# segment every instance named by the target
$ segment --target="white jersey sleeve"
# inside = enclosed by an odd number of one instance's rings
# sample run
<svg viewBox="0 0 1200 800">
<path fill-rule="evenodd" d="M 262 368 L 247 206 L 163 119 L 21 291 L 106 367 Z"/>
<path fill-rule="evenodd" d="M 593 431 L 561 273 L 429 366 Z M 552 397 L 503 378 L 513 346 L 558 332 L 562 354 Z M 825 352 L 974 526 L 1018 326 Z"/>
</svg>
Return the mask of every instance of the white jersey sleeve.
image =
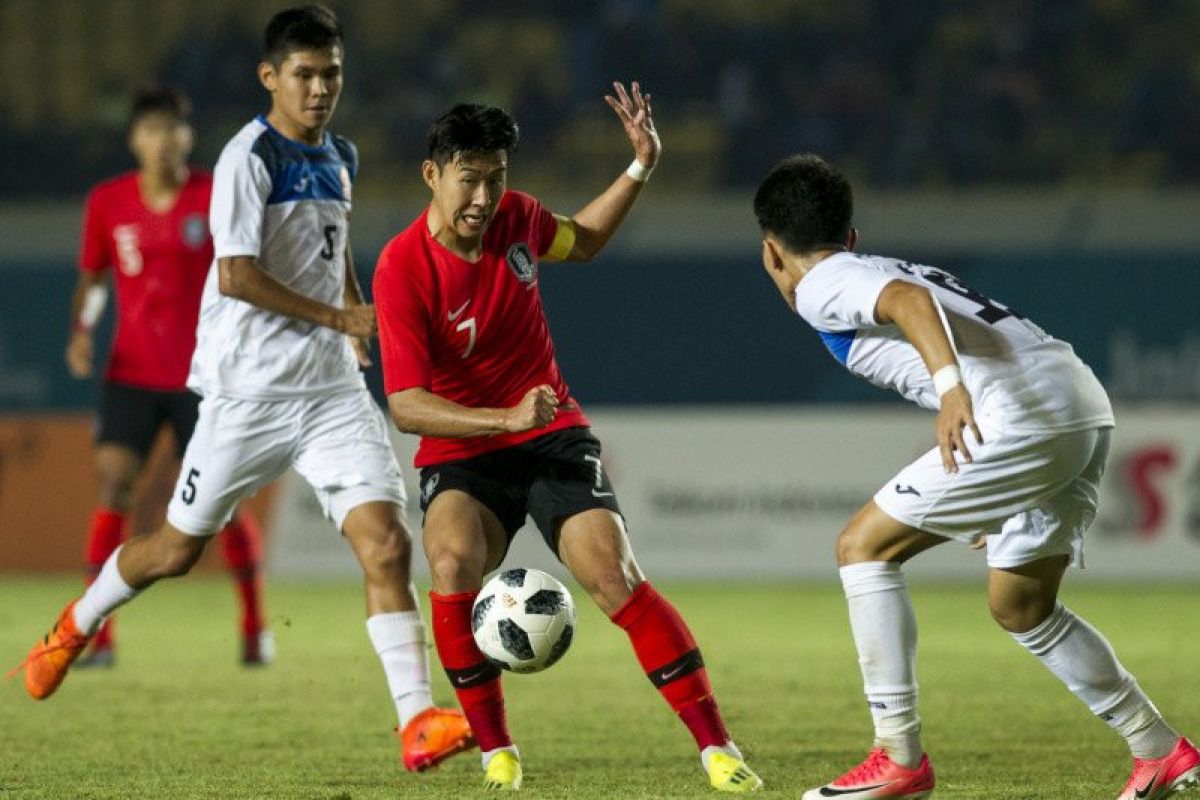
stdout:
<svg viewBox="0 0 1200 800">
<path fill-rule="evenodd" d="M 875 317 L 875 307 L 884 287 L 895 278 L 863 262 L 851 262 L 839 269 L 810 271 L 798 284 L 795 296 L 797 312 L 817 330 L 827 332 L 850 331 L 878 327 Z"/>
<path fill-rule="evenodd" d="M 215 257 L 251 256 L 257 258 L 261 251 L 264 214 L 272 186 L 271 176 L 261 158 L 248 148 L 226 148 L 216 164 L 209 217 Z"/>
</svg>

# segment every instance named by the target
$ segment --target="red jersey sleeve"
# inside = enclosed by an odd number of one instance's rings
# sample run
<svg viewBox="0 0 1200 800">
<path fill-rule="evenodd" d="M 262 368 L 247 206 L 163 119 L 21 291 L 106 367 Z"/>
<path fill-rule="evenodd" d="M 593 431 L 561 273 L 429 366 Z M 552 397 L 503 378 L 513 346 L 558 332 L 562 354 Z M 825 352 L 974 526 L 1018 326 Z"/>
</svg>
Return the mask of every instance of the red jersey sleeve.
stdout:
<svg viewBox="0 0 1200 800">
<path fill-rule="evenodd" d="M 420 273 L 420 256 L 408 257 L 403 246 L 405 237 L 401 236 L 389 243 L 380 254 L 373 283 L 373 293 L 377 316 L 385 394 L 389 395 L 410 388 L 431 389 L 432 375 L 429 340 L 431 307 L 429 283 Z"/>
<path fill-rule="evenodd" d="M 79 268 L 84 271 L 97 272 L 105 270 L 113 263 L 108 242 L 108 233 L 105 226 L 102 201 L 97 189 L 89 193 L 85 205 L 79 263 Z"/>
<path fill-rule="evenodd" d="M 520 217 L 528 222 L 528 234 L 530 241 L 535 244 L 535 251 L 537 256 L 541 257 L 550 249 L 558 229 L 558 221 L 554 214 L 547 209 L 535 198 L 522 192 L 511 191 L 519 203 L 521 211 Z"/>
</svg>

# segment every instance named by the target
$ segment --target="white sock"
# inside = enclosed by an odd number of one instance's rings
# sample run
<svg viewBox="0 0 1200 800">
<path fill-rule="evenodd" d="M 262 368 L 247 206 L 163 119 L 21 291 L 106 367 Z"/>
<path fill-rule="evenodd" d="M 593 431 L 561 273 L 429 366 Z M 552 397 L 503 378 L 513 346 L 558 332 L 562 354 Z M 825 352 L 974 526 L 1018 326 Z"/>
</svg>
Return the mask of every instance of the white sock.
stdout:
<svg viewBox="0 0 1200 800">
<path fill-rule="evenodd" d="M 1030 631 L 1011 634 L 1013 638 L 1035 656 L 1075 694 L 1095 714 L 1126 739 L 1134 757 L 1145 759 L 1163 758 L 1172 750 L 1179 736 L 1164 720 L 1134 679 L 1120 663 L 1107 640 L 1092 626 L 1059 603 L 1047 619 Z"/>
<path fill-rule="evenodd" d="M 497 754 L 504 751 L 511 752 L 519 761 L 520 757 L 518 749 L 515 744 L 511 745 L 505 746 L 486 751 L 481 751 L 481 759 L 483 767 L 486 770 L 492 758 Z"/>
<path fill-rule="evenodd" d="M 703 766 L 706 772 L 708 769 L 708 764 L 712 754 L 719 752 L 734 758 L 745 761 L 740 750 L 731 739 L 721 746 L 710 746 L 706 747 L 701 751 L 700 755 Z"/>
<path fill-rule="evenodd" d="M 140 590 L 133 589 L 122 578 L 117 567 L 117 560 L 123 545 L 115 550 L 105 562 L 97 577 L 74 606 L 74 615 L 76 627 L 85 634 L 92 635 L 98 630 L 105 617 L 139 594 Z"/>
<path fill-rule="evenodd" d="M 428 659 L 424 625 L 419 610 L 376 614 L 368 618 L 366 624 L 368 634 L 383 666 L 390 692 L 395 702 L 401 730 L 418 714 L 432 705 Z"/>
<path fill-rule="evenodd" d="M 915 673 L 917 634 L 915 617 L 900 564 L 880 561 L 858 563 L 842 567 L 839 571 L 847 601 L 852 632 L 857 649 L 868 703 L 874 723 L 876 746 L 884 747 L 893 761 L 908 768 L 915 768 L 920 762 L 923 752 L 920 737 L 920 719 L 916 711 L 917 687 Z"/>
</svg>

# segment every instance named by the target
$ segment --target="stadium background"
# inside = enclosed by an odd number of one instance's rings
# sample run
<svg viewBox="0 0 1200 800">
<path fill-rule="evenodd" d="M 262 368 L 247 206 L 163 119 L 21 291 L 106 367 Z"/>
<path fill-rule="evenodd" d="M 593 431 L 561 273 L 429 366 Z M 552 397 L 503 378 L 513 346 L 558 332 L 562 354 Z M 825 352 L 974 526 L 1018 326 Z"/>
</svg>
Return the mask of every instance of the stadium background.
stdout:
<svg viewBox="0 0 1200 800">
<path fill-rule="evenodd" d="M 364 282 L 383 242 L 419 211 L 425 196 L 417 177 L 425 121 L 456 99 L 501 103 L 516 112 L 525 133 L 512 181 L 569 213 L 628 164 L 628 149 L 600 98 L 612 79 L 640 79 L 653 93 L 666 156 L 626 226 L 596 264 L 546 267 L 540 281 L 567 379 L 595 420 L 642 562 L 693 624 L 730 723 L 773 796 L 792 797 L 840 772 L 861 752 L 868 723 L 831 553 L 833 537 L 855 506 L 932 440 L 932 418 L 846 375 L 761 276 L 749 193 L 774 159 L 807 148 L 834 158 L 854 179 L 864 249 L 940 264 L 1074 344 L 1112 393 L 1120 422 L 1099 521 L 1088 538 L 1089 569 L 1070 577 L 1065 602 L 1098 625 L 1173 723 L 1194 737 L 1200 729 L 1196 579 L 1200 571 L 1200 228 L 1200 5 L 1182 0 L 979 0 L 509 0 L 347 0 L 333 3 L 348 25 L 347 84 L 334 126 L 359 143 L 363 164 L 351 235 Z M 256 500 L 271 532 L 267 604 L 281 659 L 261 674 L 236 665 L 231 589 L 219 574 L 169 582 L 121 612 L 121 665 L 110 673 L 79 673 L 51 703 L 32 704 L 14 680 L 0 692 L 0 793 L 6 797 L 461 798 L 477 790 L 478 762 L 465 757 L 420 780 L 400 773 L 389 731 L 395 722 L 361 620 L 361 596 L 346 547 L 320 518 L 306 487 L 290 476 Z M 131 167 L 122 130 L 130 91 L 152 79 L 181 85 L 196 103 L 197 164 L 210 167 L 226 138 L 267 104 L 252 75 L 262 22 L 285 3 L 223 0 L 0 0 L 0 461 L 0 656 L 13 665 L 79 583 L 80 549 L 94 493 L 90 441 L 97 385 L 69 379 L 62 360 L 83 195 L 94 182 Z M 908 570 L 921 629 L 922 712 L 943 796 L 971 800 L 1111 797 L 1128 773 L 1124 747 L 987 619 L 980 553 L 950 545 L 925 554 Z M 624 637 L 579 595 L 580 634 L 564 662 L 543 674 L 505 681 L 512 725 L 528 758 L 527 788 L 543 797 L 677 798 L 705 796 L 689 743 L 633 665 Z M 151 528 L 172 485 L 169 467 L 143 487 L 136 528 Z M 535 536 L 524 536 L 508 562 L 552 566 Z M 414 442 L 395 436 L 406 463 Z"/>
<path fill-rule="evenodd" d="M 512 182 L 568 213 L 609 181 L 627 160 L 627 145 L 600 99 L 612 79 L 639 79 L 653 94 L 666 157 L 626 228 L 596 264 L 544 268 L 541 283 L 563 367 L 575 393 L 594 414 L 630 519 L 653 573 L 691 575 L 732 573 L 830 577 L 829 541 L 846 513 L 930 439 L 930 421 L 885 393 L 851 380 L 779 301 L 760 271 L 749 194 L 766 167 L 782 155 L 811 148 L 838 162 L 855 181 L 863 248 L 949 267 L 977 289 L 1023 311 L 1073 344 L 1113 393 L 1122 421 L 1094 550 L 1101 556 L 1095 575 L 1194 577 L 1200 561 L 1200 415 L 1200 333 L 1196 321 L 1200 128 L 1200 6 L 1166 1 L 1150 15 L 1140 3 L 1102 0 L 1032 3 L 632 0 L 478 3 L 359 1 L 338 6 L 348 28 L 347 82 L 334 127 L 359 143 L 362 161 L 352 240 L 365 286 L 380 246 L 421 208 L 425 193 L 417 174 L 426 120 L 453 100 L 492 101 L 513 110 L 522 125 L 523 143 L 513 162 Z M 61 364 L 82 197 L 92 183 L 131 166 L 123 131 L 131 89 L 156 79 L 186 88 L 196 105 L 197 163 L 210 167 L 227 137 L 266 105 L 253 73 L 258 29 L 277 3 L 7 0 L 0 4 L 0 108 L 0 242 L 0 570 L 73 569 L 92 496 L 89 441 L 96 386 L 71 380 Z M 302 487 L 287 481 L 259 502 L 275 534 L 271 566 L 283 574 L 353 574 L 348 555 L 323 527 Z M 146 490 L 139 528 L 152 526 L 171 477 L 163 473 Z M 959 548 L 947 548 L 927 569 L 968 573 L 980 560 Z M 542 559 L 536 545 L 514 557 Z"/>
</svg>

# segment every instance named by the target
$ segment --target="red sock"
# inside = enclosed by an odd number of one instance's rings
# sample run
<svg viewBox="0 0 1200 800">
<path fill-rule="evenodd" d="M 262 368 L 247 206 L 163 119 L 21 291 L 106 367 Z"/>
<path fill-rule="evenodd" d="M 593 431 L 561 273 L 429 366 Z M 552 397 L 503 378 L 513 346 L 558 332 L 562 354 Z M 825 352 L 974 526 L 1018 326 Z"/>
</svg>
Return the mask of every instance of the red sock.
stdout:
<svg viewBox="0 0 1200 800">
<path fill-rule="evenodd" d="M 242 630 L 245 637 L 256 636 L 263 628 L 262 593 L 262 576 L 260 567 L 262 559 L 262 536 L 256 521 L 247 511 L 239 510 L 222 531 L 221 541 L 224 558 L 236 582 L 242 608 Z"/>
<path fill-rule="evenodd" d="M 484 752 L 512 745 L 512 740 L 507 728 L 505 710 L 500 678 L 500 668 L 486 660 L 474 641 L 471 625 L 472 606 L 478 591 L 444 595 L 430 591 L 434 640 L 438 654 L 471 727 L 480 748 Z"/>
<path fill-rule="evenodd" d="M 107 560 L 123 541 L 123 530 L 125 522 L 125 513 L 100 506 L 93 513 L 87 537 L 85 552 L 86 570 L 85 585 L 90 586 Z M 113 645 L 113 617 L 109 616 L 93 638 L 93 649 L 110 649 Z"/>
<path fill-rule="evenodd" d="M 673 606 L 647 582 L 642 582 L 625 603 L 610 619 L 628 634 L 639 662 L 651 681 L 688 728 L 700 749 L 727 744 L 730 740 L 715 701 L 699 649 L 686 624 Z"/>
</svg>

